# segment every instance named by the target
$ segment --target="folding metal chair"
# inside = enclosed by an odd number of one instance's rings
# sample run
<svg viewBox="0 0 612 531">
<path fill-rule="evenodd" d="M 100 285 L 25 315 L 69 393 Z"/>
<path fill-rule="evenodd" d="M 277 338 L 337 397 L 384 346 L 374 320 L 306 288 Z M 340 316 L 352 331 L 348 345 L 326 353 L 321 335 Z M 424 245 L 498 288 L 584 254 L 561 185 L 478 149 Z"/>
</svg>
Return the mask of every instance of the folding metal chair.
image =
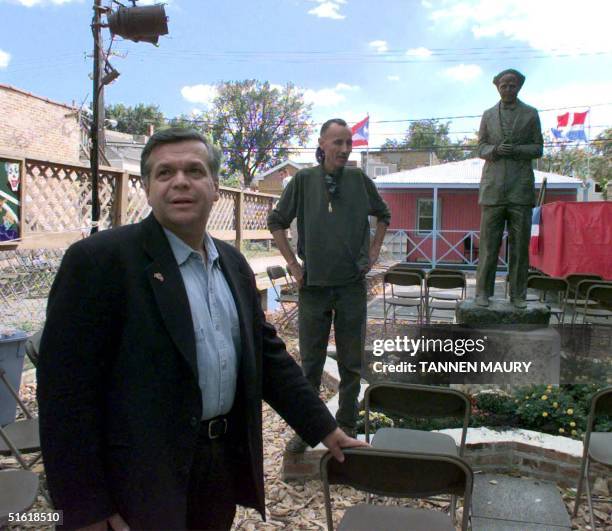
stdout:
<svg viewBox="0 0 612 531">
<path fill-rule="evenodd" d="M 572 317 L 572 325 L 577 315 L 582 315 L 583 323 L 586 323 L 588 317 L 602 318 L 609 319 L 612 315 L 612 281 L 583 280 L 578 284 L 577 291 L 578 296 L 582 293 L 586 293 L 583 299 L 575 300 L 574 313 Z"/>
<path fill-rule="evenodd" d="M 527 288 L 538 290 L 540 293 L 539 300 L 546 304 L 546 295 L 551 292 L 556 294 L 558 299 L 558 304 L 554 305 L 548 304 L 550 311 L 558 320 L 560 324 L 563 322 L 566 309 L 566 302 L 569 290 L 569 284 L 566 279 L 557 277 L 537 276 L 529 276 L 527 284 Z"/>
<path fill-rule="evenodd" d="M 534 302 L 541 300 L 538 294 L 531 293 L 527 292 L 525 300 L 529 302 L 530 301 Z M 548 276 L 539 271 L 535 270 L 529 270 L 527 276 L 528 280 L 533 276 L 540 276 L 538 277 Z M 504 296 L 507 298 L 509 294 L 509 290 L 510 284 L 509 279 L 509 275 L 506 275 L 505 279 Z"/>
<path fill-rule="evenodd" d="M 428 453 L 402 452 L 365 448 L 351 448 L 343 450 L 345 458 L 343 464 L 334 459 L 329 452 L 323 456 L 320 467 L 323 487 L 328 531 L 334 531 L 329 485 L 348 485 L 359 490 L 383 496 L 423 498 L 441 492 L 464 497 L 464 506 L 461 527 L 462 531 L 467 531 L 470 517 L 473 476 L 471 468 L 461 457 Z M 338 526 L 337 530 L 364 531 L 455 531 L 454 523 L 446 514 L 435 510 L 368 504 L 360 504 L 347 508 Z"/>
<path fill-rule="evenodd" d="M 17 420 L 4 426 L 0 427 L 0 455 L 8 456 L 13 455 L 18 462 L 25 470 L 29 470 L 41 457 L 39 430 L 38 419 L 33 416 L 20 398 L 17 392 L 9 382 L 5 370 L 0 368 L 0 378 L 27 418 L 23 420 Z M 38 453 L 30 462 L 26 461 L 23 456 L 24 453 Z"/>
<path fill-rule="evenodd" d="M 612 387 L 608 387 L 595 393 L 591 399 L 590 411 L 588 416 L 586 432 L 584 438 L 584 446 L 581 467 L 581 471 L 576 494 L 576 500 L 574 506 L 573 516 L 576 517 L 582 494 L 583 486 L 586 491 L 592 531 L 596 529 L 594 516 L 589 474 L 589 468 L 592 461 L 608 466 L 612 466 L 612 432 L 595 432 L 593 429 L 596 417 L 600 415 L 612 415 Z"/>
<path fill-rule="evenodd" d="M 281 266 L 270 266 L 266 268 L 267 274 L 275 293 L 276 299 L 280 304 L 284 314 L 284 318 L 278 323 L 281 328 L 286 325 L 297 316 L 298 310 L 299 296 L 297 292 L 297 287 L 294 281 L 291 280 L 285 269 Z M 291 307 L 287 308 L 288 305 L 292 305 Z M 282 283 L 285 287 L 283 288 Z"/>
<path fill-rule="evenodd" d="M 454 418 L 462 420 L 462 433 L 459 448 L 451 436 L 436 432 L 402 428 L 380 428 L 372 438 L 371 443 L 374 448 L 388 450 L 412 452 L 430 452 L 463 457 L 471 411 L 471 403 L 469 397 L 463 392 L 445 387 L 398 383 L 381 383 L 368 386 L 364 394 L 365 408 L 365 416 L 364 420 L 366 441 L 370 443 L 370 410 L 379 410 L 391 415 L 415 418 Z M 454 518 L 455 500 L 451 499 L 451 513 Z"/>
<path fill-rule="evenodd" d="M 393 308 L 393 324 L 395 324 L 396 312 L 396 307 L 408 308 L 412 307 L 417 309 L 417 320 L 420 324 L 423 319 L 423 309 L 424 305 L 422 277 L 416 273 L 400 272 L 390 271 L 385 274 L 383 280 L 383 333 L 386 337 L 387 327 L 387 318 L 389 309 Z M 410 294 L 403 292 L 401 294 L 396 291 L 398 286 L 404 287 L 413 286 L 418 286 L 418 293 Z M 391 286 L 390 297 L 387 297 L 387 285 Z"/>
<path fill-rule="evenodd" d="M 0 473 L 0 528 L 8 523 L 10 514 L 25 512 L 31 507 L 36 499 L 39 486 L 39 480 L 37 475 L 31 471 L 21 470 L 2 470 Z"/>
<path fill-rule="evenodd" d="M 429 274 L 425 281 L 425 295 L 427 323 L 429 324 L 432 313 L 435 309 L 442 310 L 455 310 L 458 302 L 465 299 L 466 295 L 466 279 L 464 275 Z M 430 290 L 434 287 L 434 291 Z"/>
</svg>

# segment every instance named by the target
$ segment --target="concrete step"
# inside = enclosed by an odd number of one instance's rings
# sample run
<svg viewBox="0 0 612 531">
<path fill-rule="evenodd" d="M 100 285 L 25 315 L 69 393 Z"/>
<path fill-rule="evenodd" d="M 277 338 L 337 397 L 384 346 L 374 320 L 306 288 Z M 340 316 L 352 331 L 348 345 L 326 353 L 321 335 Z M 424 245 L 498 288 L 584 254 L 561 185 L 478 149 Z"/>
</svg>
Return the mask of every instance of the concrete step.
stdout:
<svg viewBox="0 0 612 531">
<path fill-rule="evenodd" d="M 474 483 L 472 505 L 472 531 L 558 531 L 571 529 L 571 522 L 564 503 L 557 487 L 554 483 L 526 478 L 520 478 L 491 474 L 480 474 L 475 476 Z"/>
</svg>

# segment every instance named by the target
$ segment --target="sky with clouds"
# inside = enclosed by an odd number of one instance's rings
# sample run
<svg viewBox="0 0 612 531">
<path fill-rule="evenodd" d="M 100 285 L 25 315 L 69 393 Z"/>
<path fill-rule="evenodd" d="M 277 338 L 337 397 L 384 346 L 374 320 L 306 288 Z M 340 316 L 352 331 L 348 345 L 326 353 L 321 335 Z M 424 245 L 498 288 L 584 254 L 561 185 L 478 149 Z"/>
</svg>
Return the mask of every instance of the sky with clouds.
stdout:
<svg viewBox="0 0 612 531">
<path fill-rule="evenodd" d="M 612 0 L 415 0 L 230 0 L 166 0 L 170 34 L 160 39 L 159 47 L 116 40 L 113 45 L 111 63 L 122 74 L 106 91 L 106 103 L 155 103 L 168 117 L 204 110 L 215 95 L 215 82 L 256 78 L 281 86 L 291 81 L 303 90 L 305 99 L 312 104 L 315 123 L 337 115 L 355 123 L 370 113 L 370 147 L 378 146 L 388 137 L 399 138 L 411 119 L 469 116 L 451 120 L 451 132 L 460 138 L 473 133 L 478 127 L 478 115 L 498 100 L 491 78 L 499 71 L 513 66 L 528 76 L 520 98 L 542 110 L 577 106 L 576 112 L 591 105 L 590 122 L 592 137 L 612 125 L 612 40 L 609 35 Z M 0 81 L 58 101 L 80 104 L 91 99 L 91 34 L 92 0 L 0 0 Z M 544 128 L 554 127 L 560 109 L 540 112 Z M 138 5 L 155 3 L 147 0 Z"/>
</svg>

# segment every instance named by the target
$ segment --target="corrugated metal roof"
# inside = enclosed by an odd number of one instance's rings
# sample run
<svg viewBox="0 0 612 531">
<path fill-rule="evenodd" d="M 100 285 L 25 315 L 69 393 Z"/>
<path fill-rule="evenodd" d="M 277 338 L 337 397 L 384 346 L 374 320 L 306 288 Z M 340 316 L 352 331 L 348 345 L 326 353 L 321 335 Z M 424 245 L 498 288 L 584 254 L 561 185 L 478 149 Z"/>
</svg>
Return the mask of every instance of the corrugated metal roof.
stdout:
<svg viewBox="0 0 612 531">
<path fill-rule="evenodd" d="M 471 158 L 466 160 L 406 170 L 377 177 L 374 181 L 379 188 L 428 187 L 427 186 L 439 185 L 446 188 L 458 187 L 463 188 L 478 188 L 485 160 L 478 158 Z M 547 185 L 557 188 L 565 188 L 574 189 L 580 187 L 582 180 L 549 172 L 534 170 L 536 184 L 540 184 L 544 178 L 547 178 Z"/>
</svg>

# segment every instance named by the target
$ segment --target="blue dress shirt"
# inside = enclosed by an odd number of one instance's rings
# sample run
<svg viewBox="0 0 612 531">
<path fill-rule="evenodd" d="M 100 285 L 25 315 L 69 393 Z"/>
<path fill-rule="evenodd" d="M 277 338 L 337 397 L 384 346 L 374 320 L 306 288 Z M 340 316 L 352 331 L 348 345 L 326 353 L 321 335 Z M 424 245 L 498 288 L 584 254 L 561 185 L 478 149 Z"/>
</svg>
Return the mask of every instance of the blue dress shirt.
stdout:
<svg viewBox="0 0 612 531">
<path fill-rule="evenodd" d="M 196 344 L 199 385 L 202 395 L 202 420 L 209 419 L 229 412 L 234 402 L 241 346 L 238 314 L 233 296 L 220 266 L 218 252 L 212 239 L 207 232 L 203 241 L 206 249 L 206 260 L 195 250 L 169 230 L 164 230 L 180 270 L 188 297 L 193 322 Z"/>
</svg>

